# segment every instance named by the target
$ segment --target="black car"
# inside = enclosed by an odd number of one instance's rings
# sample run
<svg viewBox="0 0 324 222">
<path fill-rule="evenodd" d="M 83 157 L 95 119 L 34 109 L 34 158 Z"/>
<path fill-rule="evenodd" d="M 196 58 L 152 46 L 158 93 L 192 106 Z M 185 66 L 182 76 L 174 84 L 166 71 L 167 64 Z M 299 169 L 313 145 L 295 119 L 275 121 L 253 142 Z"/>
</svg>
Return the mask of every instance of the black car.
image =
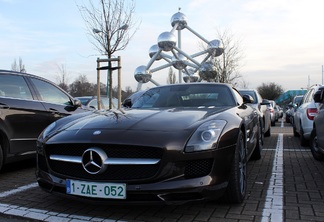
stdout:
<svg viewBox="0 0 324 222">
<path fill-rule="evenodd" d="M 171 204 L 222 198 L 226 201 L 232 203 L 241 203 L 246 195 L 247 177 L 247 163 L 250 158 L 260 159 L 262 146 L 261 139 L 261 127 L 258 115 L 254 107 L 245 104 L 251 102 L 252 98 L 248 96 L 241 97 L 238 91 L 227 84 L 207 83 L 188 83 L 186 84 L 174 84 L 152 88 L 148 90 L 132 104 L 131 108 L 118 111 L 114 110 L 104 110 L 73 115 L 61 119 L 48 126 L 38 138 L 37 147 L 37 168 L 36 173 L 39 186 L 48 192 L 65 195 L 69 197 L 92 201 L 105 201 L 109 203 L 166 203 Z"/>
<path fill-rule="evenodd" d="M 313 96 L 315 103 L 319 103 L 318 112 L 318 113 L 315 117 L 313 123 L 313 129 L 311 133 L 310 140 L 310 147 L 312 154 L 315 159 L 320 161 L 324 161 L 324 87 L 320 87 L 317 92 Z"/>
<path fill-rule="evenodd" d="M 72 113 L 83 111 L 77 107 L 81 105 L 80 101 L 75 100 L 64 91 L 53 83 L 43 78 L 34 75 L 12 71 L 0 70 L 0 158 L 0 169 L 6 163 L 26 158 L 35 157 L 36 149 L 36 140 L 40 133 L 51 123 L 59 119 Z"/>
</svg>

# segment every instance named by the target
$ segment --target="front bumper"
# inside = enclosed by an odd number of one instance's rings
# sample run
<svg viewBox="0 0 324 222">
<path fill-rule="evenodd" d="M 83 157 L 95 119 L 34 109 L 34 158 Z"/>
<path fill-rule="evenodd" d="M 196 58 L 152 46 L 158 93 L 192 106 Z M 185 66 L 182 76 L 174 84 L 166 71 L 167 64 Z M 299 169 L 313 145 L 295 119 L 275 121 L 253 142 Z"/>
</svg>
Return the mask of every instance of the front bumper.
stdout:
<svg viewBox="0 0 324 222">
<path fill-rule="evenodd" d="M 224 181 L 221 183 L 215 184 L 215 180 L 210 176 L 206 176 L 198 178 L 184 179 L 174 178 L 173 180 L 144 184 L 127 184 L 126 192 L 127 194 L 127 198 L 122 200 L 99 198 L 92 198 L 67 194 L 66 191 L 66 180 L 52 175 L 46 172 L 37 169 L 37 180 L 41 188 L 46 191 L 55 194 L 78 200 L 87 201 L 91 203 L 99 203 L 101 202 L 115 204 L 158 204 L 181 204 L 198 201 L 218 199 L 222 196 L 226 189 L 228 182 Z"/>
</svg>

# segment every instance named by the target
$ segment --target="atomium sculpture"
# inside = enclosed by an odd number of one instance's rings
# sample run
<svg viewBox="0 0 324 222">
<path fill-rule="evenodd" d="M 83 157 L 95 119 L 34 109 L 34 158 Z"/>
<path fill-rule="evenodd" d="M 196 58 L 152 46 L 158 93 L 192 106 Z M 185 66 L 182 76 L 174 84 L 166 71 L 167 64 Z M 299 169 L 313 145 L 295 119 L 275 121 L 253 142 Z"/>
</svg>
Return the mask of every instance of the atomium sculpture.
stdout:
<svg viewBox="0 0 324 222">
<path fill-rule="evenodd" d="M 171 17 L 171 22 L 172 30 L 169 32 L 164 32 L 160 34 L 157 40 L 157 44 L 153 45 L 149 50 L 150 60 L 146 66 L 144 65 L 137 67 L 134 74 L 135 79 L 138 83 L 138 91 L 144 83 L 151 82 L 156 85 L 160 85 L 152 79 L 152 73 L 168 67 L 172 66 L 179 71 L 179 82 L 181 83 L 183 78 L 183 82 L 211 81 L 217 79 L 217 72 L 213 64 L 209 59 L 215 57 L 220 56 L 224 50 L 219 39 L 208 41 L 188 26 L 187 19 L 184 13 L 178 12 Z M 206 50 L 189 55 L 181 49 L 181 32 L 183 29 L 187 29 L 207 44 Z M 151 69 L 151 67 L 155 61 L 161 60 L 162 59 L 168 62 L 164 65 Z M 198 62 L 195 57 L 206 55 L 202 61 Z M 178 41 L 175 34 L 177 30 L 178 34 Z M 196 75 L 197 71 L 199 75 Z"/>
</svg>

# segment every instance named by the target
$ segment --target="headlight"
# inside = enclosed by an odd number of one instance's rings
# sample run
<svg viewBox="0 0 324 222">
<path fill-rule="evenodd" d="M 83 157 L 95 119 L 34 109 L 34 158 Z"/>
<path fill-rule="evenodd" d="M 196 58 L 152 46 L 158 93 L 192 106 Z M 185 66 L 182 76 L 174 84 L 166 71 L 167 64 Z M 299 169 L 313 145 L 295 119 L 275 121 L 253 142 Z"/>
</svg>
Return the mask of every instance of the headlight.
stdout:
<svg viewBox="0 0 324 222">
<path fill-rule="evenodd" d="M 42 133 L 41 136 L 42 139 L 45 139 L 51 132 L 56 126 L 56 122 L 51 123 L 49 126 L 48 125 Z"/>
<path fill-rule="evenodd" d="M 190 152 L 201 151 L 205 150 L 214 149 L 216 144 L 218 141 L 220 135 L 226 124 L 226 120 L 211 120 L 201 125 L 194 133 L 187 144 L 185 150 L 185 152 Z"/>
</svg>

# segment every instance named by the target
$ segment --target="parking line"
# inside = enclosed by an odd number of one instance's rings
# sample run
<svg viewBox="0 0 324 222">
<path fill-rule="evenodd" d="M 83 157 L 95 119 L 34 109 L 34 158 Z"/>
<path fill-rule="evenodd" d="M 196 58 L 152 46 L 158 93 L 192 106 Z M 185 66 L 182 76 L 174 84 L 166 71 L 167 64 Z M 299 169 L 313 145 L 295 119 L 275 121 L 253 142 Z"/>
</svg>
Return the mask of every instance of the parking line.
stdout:
<svg viewBox="0 0 324 222">
<path fill-rule="evenodd" d="M 272 175 L 270 179 L 266 197 L 265 204 L 262 214 L 262 222 L 283 222 L 283 135 L 281 132 L 278 137 L 275 155 L 273 162 Z"/>
<path fill-rule="evenodd" d="M 34 208 L 21 207 L 16 205 L 6 204 L 0 202 L 0 214 L 4 214 L 9 215 L 22 217 L 32 219 L 51 222 L 56 221 L 82 221 L 86 222 L 91 221 L 109 221 L 114 222 L 118 220 L 115 220 L 104 218 L 87 216 L 63 214 L 59 212 L 53 212 L 45 210 Z M 38 186 L 37 182 L 22 186 L 15 189 L 7 191 L 0 193 L 0 198 L 2 198 L 21 192 L 25 191 L 29 189 L 34 188 Z"/>
<path fill-rule="evenodd" d="M 6 197 L 16 193 L 24 191 L 28 189 L 33 188 L 38 186 L 38 183 L 34 183 L 30 184 L 16 188 L 16 189 L 11 190 L 0 193 L 0 198 Z"/>
</svg>

